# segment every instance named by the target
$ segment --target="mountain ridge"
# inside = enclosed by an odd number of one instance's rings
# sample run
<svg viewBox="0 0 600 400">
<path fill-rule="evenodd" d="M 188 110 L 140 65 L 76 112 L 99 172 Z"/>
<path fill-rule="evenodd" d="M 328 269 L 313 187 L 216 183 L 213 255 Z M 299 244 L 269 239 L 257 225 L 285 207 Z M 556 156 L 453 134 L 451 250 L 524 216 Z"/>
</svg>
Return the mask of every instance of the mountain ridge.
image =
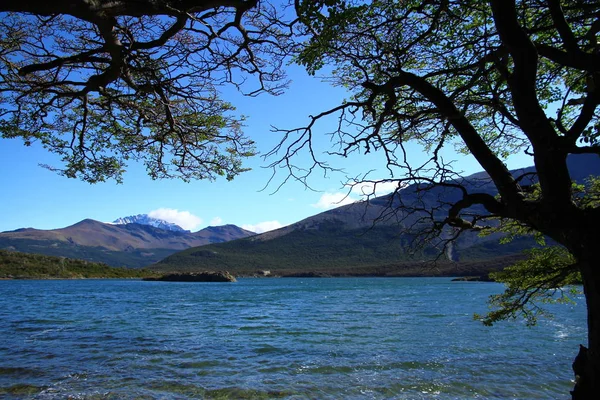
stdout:
<svg viewBox="0 0 600 400">
<path fill-rule="evenodd" d="M 85 219 L 72 225 L 63 228 L 48 230 L 25 228 L 0 233 L 0 248 L 25 252 L 85 259 L 91 261 L 103 262 L 109 265 L 116 266 L 140 267 L 157 261 L 176 251 L 199 245 L 226 241 L 254 235 L 254 233 L 232 225 L 225 225 L 221 227 L 208 227 L 193 233 L 188 231 L 171 231 L 151 226 L 134 223 L 122 224 L 111 224 L 89 219 Z"/>
<path fill-rule="evenodd" d="M 414 252 L 408 251 L 408 245 L 419 238 L 413 233 L 402 233 L 403 229 L 416 223 L 418 216 L 388 211 L 400 203 L 426 205 L 440 198 L 448 203 L 460 198 L 462 192 L 456 188 L 440 187 L 424 192 L 418 184 L 413 184 L 398 192 L 325 211 L 282 228 L 257 235 L 234 225 L 206 228 L 195 233 L 170 231 L 136 223 L 117 225 L 86 219 L 68 227 L 52 230 L 25 228 L 0 233 L 0 249 L 5 249 L 98 261 L 114 266 L 142 267 L 152 264 L 155 270 L 221 270 L 252 272 L 279 268 L 297 272 L 331 269 L 394 267 L 411 263 L 419 263 L 440 254 L 440 249 L 434 246 Z M 472 233 L 467 233 L 452 247 L 451 260 L 458 261 L 489 260 L 497 256 L 510 256 L 535 245 L 533 240 L 524 239 L 498 246 L 499 233 L 482 239 Z M 579 183 L 589 175 L 600 175 L 600 159 L 595 155 L 581 155 L 568 158 L 571 177 Z M 483 171 L 455 181 L 470 185 L 479 192 L 495 195 L 495 186 Z M 512 171 L 516 176 L 533 172 L 533 166 Z M 535 182 L 528 177 L 520 182 L 526 184 Z M 443 216 L 445 209 L 440 207 L 437 216 Z"/>
<path fill-rule="evenodd" d="M 137 223 L 137 224 L 153 226 L 154 227 L 172 231 L 187 232 L 192 232 L 187 230 L 176 224 L 162 219 L 151 217 L 147 214 L 138 214 L 136 215 L 122 217 L 118 218 L 112 222 L 112 224 L 121 225 L 132 223 Z"/>
<path fill-rule="evenodd" d="M 401 269 L 437 258 L 445 250 L 451 261 L 458 263 L 490 260 L 500 257 L 513 256 L 537 244 L 532 238 L 523 238 L 504 245 L 499 244 L 500 233 L 480 238 L 475 232 L 467 232 L 448 248 L 444 248 L 440 242 L 418 249 L 409 248 L 419 239 L 416 228 L 406 233 L 406 229 L 430 226 L 427 222 L 419 221 L 423 214 L 400 211 L 389 212 L 401 203 L 406 206 L 426 209 L 439 200 L 450 203 L 462 198 L 462 190 L 453 187 L 440 186 L 428 191 L 422 191 L 424 185 L 412 184 L 398 192 L 343 206 L 323 212 L 276 230 L 220 244 L 212 244 L 191 248 L 173 254 L 148 268 L 158 270 L 177 270 L 184 271 L 225 269 L 233 273 L 250 274 L 257 271 L 266 270 L 280 274 L 312 272 L 327 273 L 333 270 L 342 271 L 351 275 L 353 269 L 376 271 L 383 267 L 389 267 L 386 273 L 395 276 L 402 275 Z M 600 158 L 594 155 L 568 159 L 573 180 L 580 182 L 590 175 L 600 175 Z M 496 188 L 485 172 L 479 172 L 454 181 L 466 185 L 474 191 L 496 195 Z M 533 166 L 512 171 L 516 177 L 535 171 Z M 449 206 L 447 204 L 435 212 L 435 217 L 444 218 Z M 532 184 L 536 180 L 527 175 L 520 182 L 524 184 Z M 479 212 L 483 211 L 480 205 L 470 209 Z"/>
</svg>

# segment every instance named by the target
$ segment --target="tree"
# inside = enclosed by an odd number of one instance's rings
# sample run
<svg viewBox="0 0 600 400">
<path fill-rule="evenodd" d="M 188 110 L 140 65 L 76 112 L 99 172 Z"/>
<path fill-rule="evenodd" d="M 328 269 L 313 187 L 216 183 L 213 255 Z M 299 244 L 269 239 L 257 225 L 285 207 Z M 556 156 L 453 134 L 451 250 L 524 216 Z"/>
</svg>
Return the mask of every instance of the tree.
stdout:
<svg viewBox="0 0 600 400">
<path fill-rule="evenodd" d="M 62 157 L 64 166 L 47 166 L 68 177 L 77 177 L 92 183 L 109 179 L 120 181 L 128 159 L 142 160 L 151 178 L 213 179 L 220 174 L 230 179 L 244 171 L 241 160 L 255 154 L 253 142 L 242 133 L 243 117 L 233 114 L 234 107 L 220 98 L 219 87 L 225 84 L 233 84 L 246 94 L 253 96 L 263 92 L 277 95 L 286 84 L 282 64 L 291 47 L 289 27 L 278 9 L 266 2 L 255 0 L 192 0 L 94 1 L 90 0 L 38 2 L 8 0 L 0 4 L 0 131 L 3 138 L 21 138 L 27 146 L 37 142 Z"/>
<path fill-rule="evenodd" d="M 118 0 L 107 2 L 88 0 L 42 2 L 7 0 L 0 5 L 0 130 L 4 138 L 22 138 L 26 146 L 36 141 L 62 157 L 64 167 L 50 167 L 65 175 L 95 182 L 111 178 L 120 180 L 127 160 L 142 159 L 152 178 L 213 179 L 217 174 L 232 178 L 244 170 L 240 161 L 254 152 L 251 141 L 241 133 L 242 119 L 231 114 L 232 106 L 219 98 L 219 85 L 231 83 L 245 90 L 247 77 L 255 76 L 256 87 L 245 91 L 250 95 L 266 92 L 277 94 L 286 85 L 282 67 L 285 57 L 297 50 L 292 33 L 304 41 L 295 58 L 313 74 L 327 64 L 335 67 L 332 80 L 352 91 L 352 99 L 312 117 L 307 127 L 287 131 L 284 140 L 271 154 L 284 151 L 272 166 L 285 166 L 294 178 L 304 181 L 315 166 L 331 168 L 319 159 L 305 171 L 295 168 L 289 159 L 304 148 L 312 152 L 311 141 L 319 120 L 336 114 L 339 118 L 337 155 L 346 156 L 354 152 L 382 151 L 399 190 L 409 183 L 419 184 L 418 193 L 432 192 L 442 186 L 457 190 L 461 198 L 425 214 L 433 223 L 429 234 L 453 231 L 452 238 L 466 230 L 481 229 L 484 222 L 494 218 L 514 222 L 547 236 L 565 248 L 573 259 L 561 266 L 581 274 L 588 310 L 588 347 L 582 349 L 573 366 L 578 379 L 572 398 L 594 398 L 600 387 L 600 269 L 596 264 L 594 248 L 600 238 L 600 208 L 592 202 L 578 202 L 566 162 L 568 154 L 599 154 L 600 52 L 598 46 L 600 3 L 596 0 L 491 0 L 487 2 L 444 0 L 372 0 L 295 0 L 300 26 L 285 22 L 283 15 L 263 0 Z M 490 177 L 500 195 L 469 189 L 455 179 L 459 174 L 440 155 L 443 147 L 459 143 L 463 152 L 473 155 Z M 539 189 L 512 175 L 501 159 L 519 149 L 533 155 Z M 428 164 L 414 166 L 407 162 L 404 145 L 411 140 L 424 144 L 431 154 Z M 429 211 L 404 204 L 413 211 Z"/>
<path fill-rule="evenodd" d="M 600 208 L 591 202 L 578 202 L 567 166 L 569 154 L 600 154 L 598 108 L 600 101 L 600 55 L 598 41 L 600 26 L 600 2 L 591 0 L 560 1 L 556 0 L 520 1 L 515 0 L 465 1 L 441 0 L 418 1 L 376 0 L 367 2 L 351 0 L 297 0 L 295 4 L 306 39 L 296 60 L 314 74 L 326 65 L 335 67 L 329 80 L 351 91 L 351 98 L 338 106 L 311 117 L 306 127 L 286 130 L 282 143 L 270 154 L 276 157 L 271 166 L 287 168 L 293 178 L 304 181 L 315 167 L 332 168 L 311 147 L 321 121 L 331 116 L 338 117 L 337 129 L 332 133 L 340 149 L 330 154 L 345 157 L 354 152 L 382 151 L 393 179 L 398 182 L 397 197 L 402 198 L 402 187 L 409 183 L 417 184 L 419 194 L 449 186 L 460 194 L 456 201 L 428 212 L 433 232 L 480 230 L 491 218 L 513 222 L 546 236 L 565 248 L 572 260 L 560 266 L 581 274 L 588 312 L 588 344 L 579 354 L 573 367 L 578 380 L 572 393 L 574 399 L 593 399 L 600 390 L 600 266 L 597 262 L 596 247 L 600 240 Z M 497 189 L 497 196 L 461 184 L 451 163 L 445 163 L 440 153 L 444 147 L 454 145 L 477 160 Z M 535 189 L 529 176 L 512 176 L 502 159 L 514 151 L 524 151 L 533 157 L 539 188 Z M 430 159 L 423 165 L 411 165 L 407 160 L 405 143 L 417 141 L 429 149 Z M 312 153 L 314 164 L 304 169 L 294 168 L 292 157 L 304 149 Z M 544 269 L 547 276 L 553 271 Z"/>
</svg>

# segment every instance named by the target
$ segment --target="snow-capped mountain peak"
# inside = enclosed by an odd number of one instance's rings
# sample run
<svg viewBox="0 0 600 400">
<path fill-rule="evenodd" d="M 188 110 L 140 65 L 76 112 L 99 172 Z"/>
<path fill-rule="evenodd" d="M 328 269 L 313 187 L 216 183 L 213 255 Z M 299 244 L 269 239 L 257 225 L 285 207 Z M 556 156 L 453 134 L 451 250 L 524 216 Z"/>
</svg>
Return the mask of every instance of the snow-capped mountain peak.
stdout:
<svg viewBox="0 0 600 400">
<path fill-rule="evenodd" d="M 146 214 L 139 214 L 137 215 L 124 217 L 116 219 L 112 224 L 125 224 L 134 223 L 144 225 L 149 225 L 158 228 L 172 231 L 183 232 L 189 232 L 178 225 L 167 221 L 151 217 Z"/>
</svg>

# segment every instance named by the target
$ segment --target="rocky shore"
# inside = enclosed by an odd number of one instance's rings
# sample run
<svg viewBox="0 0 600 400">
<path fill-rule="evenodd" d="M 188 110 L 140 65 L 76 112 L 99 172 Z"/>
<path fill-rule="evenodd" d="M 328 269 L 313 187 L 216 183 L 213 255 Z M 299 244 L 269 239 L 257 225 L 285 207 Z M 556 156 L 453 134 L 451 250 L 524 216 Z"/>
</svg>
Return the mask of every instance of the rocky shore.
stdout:
<svg viewBox="0 0 600 400">
<path fill-rule="evenodd" d="M 144 280 L 149 281 L 156 281 L 179 282 L 236 282 L 236 278 L 227 271 L 221 271 L 219 272 L 208 272 L 186 273 L 172 273 L 168 274 L 158 277 L 154 277 L 144 278 Z"/>
<path fill-rule="evenodd" d="M 477 282 L 496 282 L 487 274 L 483 275 L 475 276 L 469 276 L 459 277 L 452 279 L 452 281 L 456 281 Z"/>
</svg>

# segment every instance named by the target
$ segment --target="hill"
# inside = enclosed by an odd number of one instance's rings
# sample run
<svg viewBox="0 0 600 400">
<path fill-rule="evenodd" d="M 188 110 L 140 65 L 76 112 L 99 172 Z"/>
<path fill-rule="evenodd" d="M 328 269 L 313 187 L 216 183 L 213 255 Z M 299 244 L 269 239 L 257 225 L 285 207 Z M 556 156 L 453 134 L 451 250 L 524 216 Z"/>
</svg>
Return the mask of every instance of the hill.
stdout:
<svg viewBox="0 0 600 400">
<path fill-rule="evenodd" d="M 380 197 L 330 210 L 277 230 L 225 243 L 208 245 L 192 248 L 176 253 L 149 267 L 154 270 L 167 271 L 227 270 L 237 275 L 251 275 L 267 270 L 276 275 L 312 273 L 317 274 L 360 275 L 379 274 L 401 276 L 414 276 L 415 270 L 423 266 L 423 262 L 437 258 L 442 250 L 441 244 L 432 243 L 412 251 L 420 239 L 418 231 L 430 225 L 419 220 L 425 216 L 421 211 L 407 212 L 406 209 L 436 209 L 434 214 L 440 217 L 444 216 L 450 204 L 461 198 L 462 192 L 454 187 L 437 187 L 432 190 L 423 190 L 425 186 L 414 184 L 395 194 Z M 487 265 L 505 265 L 506 260 L 535 245 L 531 238 L 523 238 L 504 245 L 498 244 L 499 234 L 481 238 L 475 233 L 467 232 L 450 248 L 446 249 L 448 257 L 452 262 L 438 263 L 437 267 L 449 273 L 462 267 L 477 265 L 485 271 Z M 600 175 L 600 160 L 596 155 L 569 159 L 573 180 L 581 181 L 591 175 Z M 495 194 L 495 187 L 485 173 L 478 173 L 453 182 L 462 184 L 471 192 Z M 517 176 L 535 171 L 531 167 L 513 172 Z M 477 213 L 483 210 L 473 208 Z"/>
<path fill-rule="evenodd" d="M 287 233 L 273 232 L 270 237 L 261 235 L 224 243 L 207 245 L 188 249 L 171 255 L 148 268 L 159 271 L 179 271 L 226 270 L 236 275 L 253 275 L 267 270 L 276 275 L 294 275 L 308 273 L 342 276 L 366 275 L 405 276 L 422 276 L 423 261 L 435 259 L 439 254 L 439 249 L 431 247 L 415 252 L 410 252 L 412 237 L 400 234 L 398 226 L 390 224 L 364 228 L 349 229 L 341 219 L 332 219 L 315 221 L 310 218 L 301 224 L 285 229 Z M 488 239 L 460 251 L 463 262 L 453 263 L 439 263 L 425 275 L 455 276 L 464 270 L 475 276 L 486 269 L 472 270 L 474 261 L 484 261 L 478 264 L 506 264 L 496 258 L 517 254 L 535 244 L 532 240 L 521 240 L 502 246 L 500 252 L 497 239 Z"/>
<path fill-rule="evenodd" d="M 0 249 L 13 250 L 22 252 L 67 257 L 105 263 L 114 266 L 123 266 L 137 268 L 153 263 L 179 250 L 201 245 L 226 241 L 250 236 L 255 234 L 233 225 L 206 228 L 196 232 L 166 230 L 148 225 L 133 223 L 117 225 L 87 219 L 65 228 L 50 230 L 41 230 L 29 228 L 0 233 Z"/>
<path fill-rule="evenodd" d="M 91 278 L 140 278 L 156 275 L 148 270 L 135 270 L 124 268 L 119 268 L 111 267 L 105 264 L 91 262 L 83 260 L 72 259 L 35 254 L 30 254 L 0 250 L 0 279 L 68 279 Z"/>
</svg>

